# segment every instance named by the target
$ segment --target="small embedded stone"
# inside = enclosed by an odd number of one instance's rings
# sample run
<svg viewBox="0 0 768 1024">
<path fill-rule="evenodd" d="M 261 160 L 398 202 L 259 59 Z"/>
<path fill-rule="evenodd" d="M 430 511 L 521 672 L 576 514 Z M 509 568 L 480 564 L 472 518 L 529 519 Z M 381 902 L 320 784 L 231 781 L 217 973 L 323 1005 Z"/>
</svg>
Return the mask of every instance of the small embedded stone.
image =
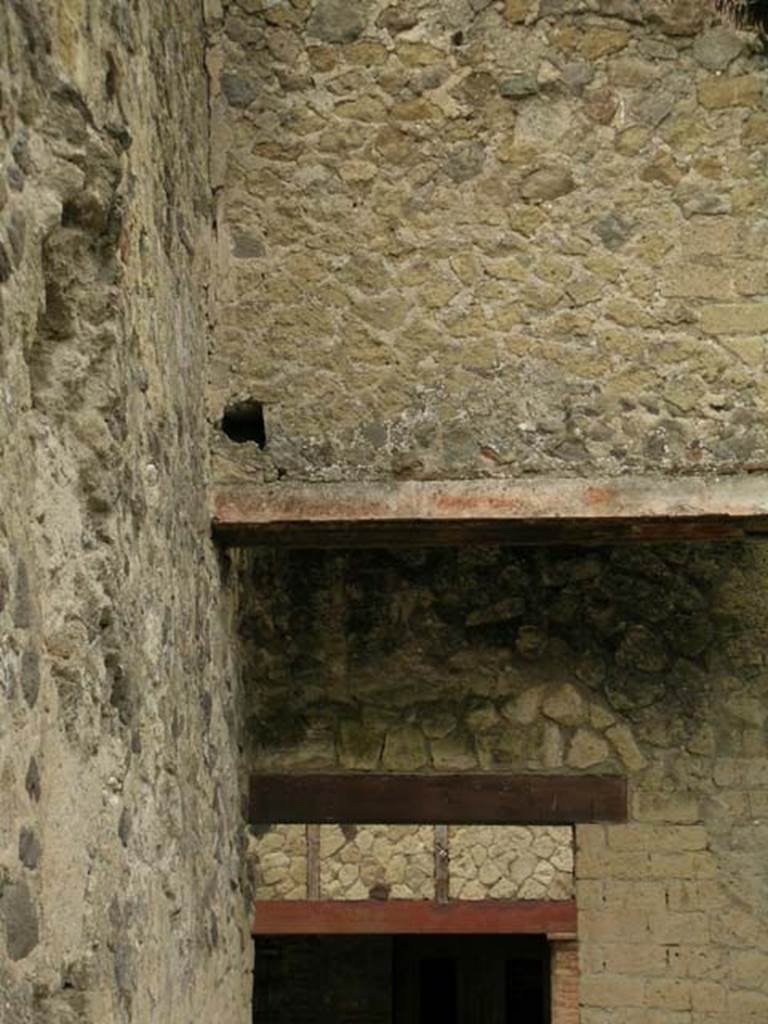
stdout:
<svg viewBox="0 0 768 1024">
<path fill-rule="evenodd" d="M 571 0 L 540 0 L 539 7 L 539 16 L 543 18 L 548 17 L 557 16 L 567 12 L 573 5 Z"/>
<path fill-rule="evenodd" d="M 36 909 L 28 885 L 24 880 L 5 887 L 0 904 L 0 910 L 5 924 L 7 954 L 12 961 L 24 960 L 35 948 L 39 941 L 39 927 Z"/>
<path fill-rule="evenodd" d="M 607 125 L 612 122 L 618 108 L 618 100 L 616 94 L 610 89 L 606 87 L 601 87 L 590 92 L 585 98 L 585 114 L 599 124 Z"/>
<path fill-rule="evenodd" d="M 234 230 L 232 238 L 232 248 L 233 256 L 244 259 L 253 258 L 262 258 L 265 254 L 265 248 L 263 242 L 257 237 L 247 232 Z"/>
<path fill-rule="evenodd" d="M 523 615 L 525 611 L 525 599 L 519 596 L 513 596 L 494 603 L 488 607 L 474 610 L 467 615 L 465 621 L 466 626 L 473 627 L 495 624 L 510 621 Z"/>
<path fill-rule="evenodd" d="M 585 769 L 593 766 L 605 760 L 609 753 L 609 746 L 602 737 L 588 729 L 580 728 L 576 733 L 570 745 L 567 762 L 569 766 L 578 769 Z"/>
<path fill-rule="evenodd" d="M 428 707 L 420 714 L 419 721 L 425 736 L 430 739 L 439 739 L 446 736 L 455 729 L 457 722 L 456 714 L 451 709 L 436 707 Z"/>
<path fill-rule="evenodd" d="M 511 23 L 516 24 L 524 22 L 530 11 L 532 6 L 532 0 L 505 0 L 504 17 Z"/>
<path fill-rule="evenodd" d="M 246 48 L 255 50 L 262 48 L 265 44 L 265 35 L 263 29 L 247 20 L 236 16 L 230 16 L 225 21 L 224 30 L 228 38 Z"/>
<path fill-rule="evenodd" d="M 676 0 L 672 3 L 667 0 L 648 0 L 645 16 L 649 24 L 658 25 L 662 32 L 670 36 L 692 36 L 701 31 L 707 11 L 707 5 L 702 3 L 698 0 Z"/>
<path fill-rule="evenodd" d="M 21 263 L 24 255 L 26 238 L 26 223 L 23 213 L 16 209 L 11 216 L 8 229 L 8 237 L 15 266 L 18 267 Z"/>
<path fill-rule="evenodd" d="M 418 19 L 411 9 L 409 11 L 409 5 L 404 4 L 387 7 L 379 16 L 377 20 L 377 25 L 392 34 L 397 34 L 408 30 L 414 27 L 418 24 Z"/>
<path fill-rule="evenodd" d="M 469 709 L 466 715 L 466 724 L 471 733 L 479 733 L 486 732 L 494 728 L 500 724 L 500 717 L 495 707 L 489 700 L 475 705 Z"/>
<path fill-rule="evenodd" d="M 683 173 L 678 167 L 671 155 L 662 152 L 657 154 L 654 158 L 640 173 L 641 181 L 656 182 L 674 188 L 682 179 Z"/>
<path fill-rule="evenodd" d="M 594 223 L 594 231 L 608 249 L 615 250 L 621 247 L 630 237 L 634 226 L 619 214 L 611 213 Z"/>
<path fill-rule="evenodd" d="M 575 189 L 575 182 L 570 172 L 560 168 L 543 168 L 532 173 L 524 180 L 521 190 L 522 196 L 529 200 L 550 201 L 570 193 Z"/>
<path fill-rule="evenodd" d="M 308 34 L 327 42 L 338 43 L 352 42 L 362 34 L 366 23 L 366 4 L 359 2 L 352 3 L 347 0 L 318 0 L 308 24 Z"/>
<path fill-rule="evenodd" d="M 28 705 L 31 709 L 36 704 L 40 685 L 40 673 L 39 654 L 34 648 L 27 648 L 22 657 L 20 675 L 21 690 Z"/>
<path fill-rule="evenodd" d="M 528 689 L 517 696 L 506 701 L 502 708 L 502 714 L 507 720 L 520 724 L 532 724 L 538 717 L 542 699 L 542 687 L 537 686 Z"/>
<path fill-rule="evenodd" d="M 584 720 L 586 715 L 586 706 L 583 698 L 576 687 L 569 683 L 565 683 L 546 696 L 542 704 L 542 711 L 545 716 L 563 725 L 574 726 L 581 724 Z"/>
<path fill-rule="evenodd" d="M 700 83 L 698 89 L 698 96 L 699 102 L 704 108 L 712 110 L 740 106 L 756 106 L 761 102 L 764 89 L 764 80 L 762 76 L 756 75 L 746 75 L 732 78 L 720 77 L 709 78 Z"/>
<path fill-rule="evenodd" d="M 646 761 L 635 740 L 628 726 L 621 724 L 616 724 L 608 729 L 606 734 L 626 768 L 632 771 L 639 771 L 645 766 Z"/>
<path fill-rule="evenodd" d="M 463 734 L 452 733 L 444 737 L 433 740 L 430 745 L 433 765 L 437 770 L 461 770 L 476 767 L 477 763 L 477 756 L 471 739 Z"/>
<path fill-rule="evenodd" d="M 557 768 L 561 766 L 563 762 L 563 741 L 561 732 L 558 726 L 552 722 L 546 722 L 544 725 L 542 747 L 542 761 L 545 768 Z"/>
<path fill-rule="evenodd" d="M 429 67 L 443 60 L 445 55 L 442 51 L 427 43 L 417 42 L 400 42 L 396 48 L 396 53 L 401 62 L 408 67 L 416 68 L 423 67 Z"/>
<path fill-rule="evenodd" d="M 10 277 L 13 271 L 13 267 L 5 247 L 0 241 L 0 284 L 6 282 Z"/>
<path fill-rule="evenodd" d="M 24 561 L 20 560 L 17 567 L 15 590 L 14 625 L 18 628 L 28 628 L 34 623 L 34 610 L 32 594 L 27 566 Z"/>
<path fill-rule="evenodd" d="M 380 731 L 363 723 L 348 719 L 341 722 L 339 737 L 339 759 L 342 767 L 348 769 L 374 769 L 378 764 L 382 748 L 382 735 Z"/>
<path fill-rule="evenodd" d="M 448 159 L 445 165 L 445 170 L 449 177 L 457 184 L 467 181 L 477 176 L 482 171 L 486 156 L 485 147 L 477 143 L 467 143 L 456 148 Z"/>
<path fill-rule="evenodd" d="M 743 46 L 743 40 L 734 32 L 724 27 L 717 27 L 697 37 L 693 46 L 693 57 L 706 69 L 713 72 L 724 71 L 740 53 Z"/>
<path fill-rule="evenodd" d="M 417 727 L 410 725 L 406 725 L 391 730 L 387 733 L 384 745 L 383 756 L 383 768 L 391 770 L 413 770 L 423 767 L 427 761 L 427 754 L 425 738 Z"/>
<path fill-rule="evenodd" d="M 521 656 L 532 660 L 538 658 L 545 651 L 548 641 L 547 635 L 537 627 L 530 625 L 525 625 L 520 627 L 517 634 L 515 644 L 516 649 Z"/>
<path fill-rule="evenodd" d="M 759 334 L 768 331 L 768 303 L 743 303 L 721 304 L 705 306 L 702 310 L 702 329 L 707 333 L 719 335 L 724 334 L 742 334 L 746 335 Z"/>
<path fill-rule="evenodd" d="M 588 60 L 594 61 L 611 53 L 617 52 L 627 46 L 631 38 L 628 31 L 622 30 L 596 28 L 583 33 L 579 40 L 579 49 Z"/>
<path fill-rule="evenodd" d="M 628 626 L 616 651 L 616 663 L 625 668 L 630 668 L 646 673 L 656 673 L 661 672 L 667 667 L 669 659 L 665 646 L 661 640 L 645 626 L 637 624 Z"/>
<path fill-rule="evenodd" d="M 24 190 L 25 178 L 23 171 L 14 163 L 9 163 L 6 171 L 6 175 L 9 186 L 15 191 L 20 192 Z"/>
<path fill-rule="evenodd" d="M 132 815 L 129 807 L 124 807 L 121 812 L 118 824 L 118 835 L 123 847 L 127 847 L 129 842 L 132 829 Z"/>
<path fill-rule="evenodd" d="M 18 854 L 20 862 L 27 868 L 31 870 L 35 869 L 38 865 L 41 854 L 41 846 L 36 834 L 32 828 L 25 826 L 20 830 Z"/>
<path fill-rule="evenodd" d="M 25 779 L 25 787 L 30 798 L 35 802 L 39 801 L 41 794 L 41 782 L 39 768 L 35 757 L 33 755 L 30 759 Z"/>
<path fill-rule="evenodd" d="M 534 75 L 527 73 L 519 72 L 514 74 L 509 78 L 500 83 L 499 88 L 499 94 L 506 98 L 522 98 L 536 94 L 538 91 L 538 86 L 537 81 Z"/>
<path fill-rule="evenodd" d="M 236 108 L 246 108 L 255 100 L 258 93 L 257 85 L 251 80 L 235 74 L 226 73 L 221 76 L 221 85 L 222 91 L 229 105 Z"/>
<path fill-rule="evenodd" d="M 591 64 L 585 61 L 573 61 L 564 65 L 561 70 L 563 80 L 567 86 L 575 91 L 579 91 L 592 82 L 594 78 L 594 70 Z"/>
</svg>

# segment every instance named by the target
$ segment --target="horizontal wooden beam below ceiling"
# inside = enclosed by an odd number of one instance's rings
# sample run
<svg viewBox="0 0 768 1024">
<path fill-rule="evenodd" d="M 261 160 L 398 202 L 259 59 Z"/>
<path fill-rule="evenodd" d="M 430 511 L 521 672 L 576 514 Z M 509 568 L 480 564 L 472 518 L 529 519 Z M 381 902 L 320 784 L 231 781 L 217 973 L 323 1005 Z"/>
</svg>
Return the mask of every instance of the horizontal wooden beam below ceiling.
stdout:
<svg viewBox="0 0 768 1024">
<path fill-rule="evenodd" d="M 768 534 L 768 476 L 760 474 L 720 477 L 626 477 L 597 480 L 574 479 L 474 480 L 348 483 L 243 484 L 219 487 L 213 495 L 213 538 L 225 546 L 271 545 L 292 548 L 334 548 L 444 546 L 475 544 L 564 545 L 741 540 Z"/>
<path fill-rule="evenodd" d="M 594 822 L 622 822 L 627 820 L 627 779 L 617 776 L 581 775 L 431 774 L 416 775 L 372 773 L 368 774 L 253 774 L 250 779 L 249 822 L 255 826 L 279 823 L 418 824 L 500 824 L 549 825 Z"/>
</svg>

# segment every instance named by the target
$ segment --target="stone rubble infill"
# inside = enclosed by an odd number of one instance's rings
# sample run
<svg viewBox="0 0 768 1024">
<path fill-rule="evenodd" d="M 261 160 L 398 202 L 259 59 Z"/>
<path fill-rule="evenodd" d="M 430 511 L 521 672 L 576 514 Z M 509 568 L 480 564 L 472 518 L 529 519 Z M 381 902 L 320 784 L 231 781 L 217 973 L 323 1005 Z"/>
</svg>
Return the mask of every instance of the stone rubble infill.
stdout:
<svg viewBox="0 0 768 1024">
<path fill-rule="evenodd" d="M 448 829 L 448 859 L 449 898 L 462 900 L 501 899 L 563 900 L 573 898 L 573 831 L 571 827 L 453 826 Z M 435 876 L 435 827 L 420 825 L 324 825 L 320 825 L 320 899 L 342 900 L 389 899 L 434 899 L 436 895 Z M 309 898 L 307 826 L 277 824 L 250 838 L 249 855 L 255 873 L 255 898 L 259 900 L 293 900 Z"/>
</svg>

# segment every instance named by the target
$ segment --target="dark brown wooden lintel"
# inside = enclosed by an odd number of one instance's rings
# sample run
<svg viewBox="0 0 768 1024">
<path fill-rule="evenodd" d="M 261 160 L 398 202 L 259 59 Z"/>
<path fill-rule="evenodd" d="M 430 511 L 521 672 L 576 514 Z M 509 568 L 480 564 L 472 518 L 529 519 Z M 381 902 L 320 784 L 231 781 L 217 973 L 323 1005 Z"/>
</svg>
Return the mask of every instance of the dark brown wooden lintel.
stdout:
<svg viewBox="0 0 768 1024">
<path fill-rule="evenodd" d="M 406 775 L 373 773 L 364 775 L 338 774 L 253 774 L 250 779 L 249 820 L 252 825 L 276 823 L 421 824 L 517 824 L 544 825 L 598 822 L 621 822 L 627 820 L 627 780 L 619 776 L 598 776 L 467 774 Z"/>
</svg>

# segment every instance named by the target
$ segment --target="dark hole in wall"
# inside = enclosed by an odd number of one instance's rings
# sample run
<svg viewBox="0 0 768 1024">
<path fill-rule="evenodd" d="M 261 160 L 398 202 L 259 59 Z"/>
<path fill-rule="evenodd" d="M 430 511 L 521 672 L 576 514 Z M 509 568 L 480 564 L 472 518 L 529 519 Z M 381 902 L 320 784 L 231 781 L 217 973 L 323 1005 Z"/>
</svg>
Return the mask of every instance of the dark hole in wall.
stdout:
<svg viewBox="0 0 768 1024">
<path fill-rule="evenodd" d="M 266 432 L 263 408 L 262 404 L 254 400 L 248 400 L 230 405 L 225 409 L 221 424 L 221 428 L 226 436 L 235 443 L 255 442 L 262 450 L 266 444 Z"/>
<path fill-rule="evenodd" d="M 550 1019 L 549 948 L 545 936 L 391 936 L 325 936 L 259 937 L 255 939 L 253 1024 L 541 1024 Z"/>
</svg>

